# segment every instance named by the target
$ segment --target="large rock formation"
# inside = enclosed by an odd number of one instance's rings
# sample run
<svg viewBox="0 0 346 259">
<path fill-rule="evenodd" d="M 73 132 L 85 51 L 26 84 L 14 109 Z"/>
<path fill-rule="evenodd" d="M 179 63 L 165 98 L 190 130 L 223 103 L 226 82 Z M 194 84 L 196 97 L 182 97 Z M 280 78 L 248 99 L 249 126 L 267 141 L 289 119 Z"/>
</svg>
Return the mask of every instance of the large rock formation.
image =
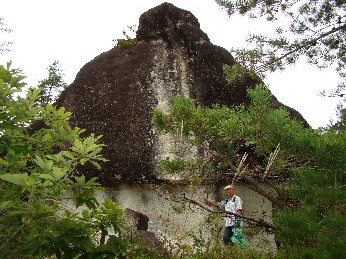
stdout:
<svg viewBox="0 0 346 259">
<path fill-rule="evenodd" d="M 73 113 L 71 123 L 85 129 L 88 134 L 93 132 L 97 135 L 103 135 L 102 142 L 107 145 L 103 150 L 103 155 L 110 160 L 107 164 L 103 165 L 103 171 L 94 173 L 99 177 L 99 181 L 107 186 L 113 186 L 119 181 L 123 183 L 146 182 L 157 182 L 162 179 L 155 171 L 155 165 L 158 159 L 175 152 L 178 148 L 174 146 L 172 139 L 164 139 L 153 132 L 151 121 L 153 109 L 158 106 L 164 109 L 169 106 L 169 99 L 173 96 L 182 95 L 194 98 L 198 105 L 210 106 L 215 103 L 227 105 L 236 105 L 249 102 L 246 93 L 247 87 L 253 87 L 262 81 L 248 77 L 245 82 L 230 86 L 225 80 L 222 67 L 224 64 L 233 65 L 235 61 L 228 51 L 211 43 L 208 37 L 200 28 L 198 20 L 189 12 L 178 8 L 171 4 L 165 3 L 141 14 L 137 35 L 138 44 L 130 48 L 116 47 L 98 56 L 83 67 L 78 74 L 75 80 L 62 94 L 57 103 Z M 292 115 L 306 123 L 299 113 L 286 106 Z M 273 97 L 271 103 L 276 107 L 284 106 Z M 193 155 L 194 150 L 185 150 L 185 155 Z"/>
<path fill-rule="evenodd" d="M 223 64 L 234 65 L 235 61 L 228 51 L 211 43 L 207 35 L 201 30 L 197 19 L 189 12 L 178 8 L 167 2 L 148 11 L 141 15 L 137 35 L 137 44 L 126 46 L 126 40 L 114 48 L 98 56 L 83 67 L 72 84 L 63 92 L 57 103 L 73 113 L 70 123 L 86 129 L 87 134 L 103 135 L 102 142 L 107 145 L 103 150 L 103 155 L 111 161 L 103 165 L 101 172 L 88 168 L 83 173 L 87 172 L 97 176 L 102 185 L 109 187 L 106 192 L 100 194 L 99 198 L 109 197 L 121 204 L 122 208 L 129 208 L 134 216 L 142 216 L 144 228 L 128 219 L 128 223 L 133 227 L 132 233 L 136 233 L 135 237 L 155 246 L 167 237 L 183 236 L 197 226 L 208 225 L 208 213 L 198 208 L 187 210 L 181 214 L 174 214 L 174 202 L 162 194 L 166 192 L 184 193 L 200 202 L 206 194 L 206 189 L 182 185 L 178 182 L 166 184 L 167 177 L 156 173 L 155 166 L 158 160 L 167 157 L 182 156 L 186 158 L 193 157 L 197 151 L 169 134 L 157 135 L 152 128 L 151 121 L 153 109 L 157 106 L 164 110 L 168 109 L 171 97 L 181 95 L 194 98 L 198 105 L 209 106 L 213 104 L 236 105 L 250 101 L 246 95 L 247 87 L 252 87 L 261 82 L 258 78 L 248 77 L 241 82 L 229 85 L 224 79 Z M 271 221 L 272 206 L 270 202 L 244 186 L 237 186 L 237 192 L 244 200 L 244 214 L 257 218 L 262 218 L 266 221 Z M 247 236 L 253 245 L 258 246 L 262 245 L 267 250 L 275 249 L 274 236 L 255 233 L 252 237 Z M 293 116 L 308 124 L 297 111 L 285 106 Z M 271 102 L 274 107 L 284 106 L 273 96 Z M 210 196 L 222 196 L 216 186 Z"/>
</svg>

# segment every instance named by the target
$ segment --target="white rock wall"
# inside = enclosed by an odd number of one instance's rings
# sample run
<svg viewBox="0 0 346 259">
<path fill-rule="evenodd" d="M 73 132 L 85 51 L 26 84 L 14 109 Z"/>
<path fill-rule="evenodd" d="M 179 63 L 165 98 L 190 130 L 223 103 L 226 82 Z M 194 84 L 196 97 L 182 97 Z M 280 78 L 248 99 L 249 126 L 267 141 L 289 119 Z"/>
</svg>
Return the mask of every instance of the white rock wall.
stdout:
<svg viewBox="0 0 346 259">
<path fill-rule="evenodd" d="M 190 81 L 188 75 L 188 65 L 183 55 L 183 50 L 178 47 L 171 49 L 166 47 L 162 40 L 158 40 L 156 43 L 156 53 L 154 58 L 155 64 L 151 73 L 151 89 L 155 94 L 158 103 L 157 107 L 166 114 L 171 110 L 170 103 L 171 98 L 177 96 L 182 96 L 189 97 L 189 87 Z M 176 158 L 178 157 L 186 159 L 192 159 L 198 153 L 196 148 L 187 144 L 182 138 L 180 132 L 176 132 L 175 134 L 163 134 L 157 135 L 157 139 L 155 147 L 156 153 L 155 159 L 158 161 L 168 158 Z M 181 180 L 177 174 L 176 176 L 170 176 L 170 180 Z M 168 175 L 164 177 L 168 180 Z M 184 123 L 182 122 L 182 128 Z"/>
<path fill-rule="evenodd" d="M 178 197 L 184 194 L 189 198 L 201 203 L 204 197 L 214 198 L 213 195 L 207 193 L 206 189 L 184 186 L 153 185 L 149 184 L 133 185 L 122 184 L 115 189 L 109 189 L 105 192 L 99 192 L 97 197 L 101 200 L 106 197 L 110 197 L 114 201 L 120 202 L 122 209 L 129 208 L 147 215 L 149 219 L 148 231 L 154 232 L 156 236 L 162 239 L 165 238 L 173 242 L 180 242 L 192 245 L 192 239 L 185 235 L 190 231 L 196 234 L 202 229 L 204 238 L 210 239 L 210 233 L 205 230 L 209 227 L 223 227 L 223 221 L 221 218 L 212 222 L 206 222 L 211 214 L 205 210 L 195 205 L 187 206 L 180 214 L 176 212 L 174 208 L 182 205 L 182 203 L 175 203 L 172 198 L 175 194 Z M 243 210 L 244 216 L 258 218 L 262 217 L 266 222 L 271 222 L 272 213 L 272 208 L 270 202 L 246 187 L 238 185 L 236 188 L 236 194 L 242 198 L 243 202 Z M 245 236 L 252 247 L 256 247 L 262 250 L 272 251 L 276 249 L 273 235 L 269 235 L 256 229 L 251 230 L 244 227 Z M 219 239 L 221 243 L 221 235 Z"/>
</svg>

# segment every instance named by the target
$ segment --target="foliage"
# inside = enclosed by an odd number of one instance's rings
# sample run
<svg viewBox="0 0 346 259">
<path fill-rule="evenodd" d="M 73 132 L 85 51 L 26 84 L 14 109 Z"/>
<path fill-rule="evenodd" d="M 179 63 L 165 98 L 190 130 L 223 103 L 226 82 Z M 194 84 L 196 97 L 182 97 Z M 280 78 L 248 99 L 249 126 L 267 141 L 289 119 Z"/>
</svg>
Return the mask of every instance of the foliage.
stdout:
<svg viewBox="0 0 346 259">
<path fill-rule="evenodd" d="M 64 81 L 63 77 L 64 75 L 62 70 L 60 67 L 59 61 L 56 60 L 49 66 L 48 71 L 48 77 L 45 79 L 39 81 L 38 84 L 37 88 L 41 90 L 40 95 L 40 96 L 36 101 L 39 106 L 46 106 L 49 104 L 54 102 L 60 94 L 67 86 L 67 85 Z"/>
<path fill-rule="evenodd" d="M 191 144 L 196 146 L 199 151 L 200 156 L 193 160 L 185 161 L 181 158 L 171 159 L 169 164 L 166 159 L 160 163 L 159 169 L 168 171 L 170 174 L 174 170 L 188 179 L 200 178 L 200 182 L 218 183 L 223 182 L 241 182 L 272 202 L 276 209 L 275 225 L 279 242 L 282 248 L 279 252 L 286 256 L 302 253 L 308 256 L 312 254 L 316 255 L 324 249 L 323 254 L 337 257 L 342 252 L 341 245 L 344 241 L 345 226 L 344 221 L 345 216 L 346 184 L 346 135 L 331 128 L 316 130 L 303 127 L 302 123 L 290 117 L 287 111 L 283 109 L 275 109 L 270 106 L 270 93 L 264 86 L 258 86 L 254 89 L 247 89 L 250 102 L 248 106 L 226 107 L 217 105 L 211 108 L 207 107 L 197 107 L 193 100 L 183 97 L 173 98 L 171 102 L 171 111 L 167 114 L 157 111 L 152 123 L 162 132 L 179 133 Z M 264 184 L 271 187 L 273 191 L 269 192 L 267 188 L 263 188 Z M 338 237 L 341 241 L 336 241 L 333 236 Z"/>
<path fill-rule="evenodd" d="M 117 42 L 117 47 L 124 48 L 126 49 L 129 48 L 135 47 L 138 43 L 137 39 L 118 39 Z"/>
<path fill-rule="evenodd" d="M 254 71 L 251 71 L 240 65 L 240 64 L 237 63 L 232 66 L 226 65 L 226 63 L 223 67 L 223 68 L 227 82 L 232 85 L 232 84 L 237 85 L 241 84 L 245 84 L 247 83 L 249 78 L 255 81 L 259 81 L 259 78 Z"/>
<path fill-rule="evenodd" d="M 338 104 L 337 107 L 337 114 L 338 118 L 336 122 L 328 126 L 332 129 L 333 129 L 341 134 L 346 132 L 346 108 L 344 108 L 342 104 Z"/>
<path fill-rule="evenodd" d="M 0 245 L 0 254 L 2 258 L 40 258 L 54 256 L 58 258 L 109 258 L 120 257 L 125 253 L 127 244 L 121 237 L 120 231 L 123 225 L 122 210 L 118 209 L 118 204 L 106 199 L 101 205 L 95 197 L 93 190 L 102 189 L 94 178 L 88 180 L 76 171 L 76 167 L 91 163 L 99 168 L 101 162 L 107 161 L 100 154 L 103 145 L 98 143 L 100 136 L 91 135 L 81 139 L 80 134 L 85 130 L 69 127 L 68 120 L 71 114 L 62 108 L 58 109 L 50 104 L 40 108 L 36 103 L 40 95 L 40 89 L 31 89 L 25 98 L 15 95 L 24 88 L 23 77 L 20 70 L 10 69 L 9 63 L 7 67 L 0 66 L 0 100 L 1 104 L 0 135 Z"/>
<path fill-rule="evenodd" d="M 123 30 L 122 34 L 125 36 L 125 39 L 113 39 L 114 46 L 121 48 L 125 48 L 125 49 L 134 47 L 138 44 L 138 40 L 134 37 L 130 35 L 132 35 L 135 34 L 137 25 L 130 25 L 132 26 L 127 26 L 127 30 Z"/>
<path fill-rule="evenodd" d="M 167 119 L 163 112 L 157 108 L 154 108 L 152 118 L 152 123 L 154 127 L 158 132 L 163 133 L 165 132 L 165 125 L 167 125 L 168 124 Z"/>
<path fill-rule="evenodd" d="M 308 129 L 304 129 L 301 123 L 294 120 L 290 120 L 288 113 L 282 109 L 277 110 L 269 107 L 268 100 L 270 96 L 268 91 L 263 87 L 259 87 L 255 90 L 249 90 L 249 94 L 252 99 L 251 105 L 247 107 L 243 106 L 230 108 L 225 106 L 215 106 L 212 108 L 203 107 L 197 108 L 192 100 L 182 97 L 172 98 L 172 113 L 164 115 L 165 119 L 160 119 L 163 115 L 153 117 L 153 124 L 157 127 L 164 128 L 168 131 L 172 132 L 176 131 L 181 132 L 187 137 L 189 141 L 200 146 L 200 148 L 211 150 L 224 155 L 233 156 L 244 153 L 243 149 L 256 145 L 256 152 L 260 155 L 264 155 L 269 154 L 279 142 L 288 149 L 300 149 L 301 147 L 294 146 L 290 143 L 292 139 L 297 138 L 296 134 L 306 132 L 313 135 L 313 131 Z M 220 168 L 224 168 L 224 164 L 219 164 Z"/>
<path fill-rule="evenodd" d="M 270 107 L 270 93 L 264 86 L 258 86 L 255 90 L 248 89 L 248 94 L 251 100 L 250 105 L 246 106 L 241 105 L 237 107 L 215 106 L 213 108 L 203 107 L 197 108 L 192 100 L 182 97 L 173 98 L 171 103 L 172 105 L 172 110 L 170 114 L 166 114 L 164 120 L 161 119 L 162 115 L 153 118 L 153 122 L 154 126 L 168 130 L 170 132 L 182 132 L 189 141 L 204 149 L 232 157 L 241 155 L 247 150 L 257 153 L 258 159 L 268 160 L 270 154 L 280 142 L 280 154 L 276 161 L 281 165 L 287 164 L 294 154 L 299 160 L 314 166 L 319 166 L 322 168 L 330 168 L 331 164 L 335 165 L 340 169 L 346 167 L 345 161 L 341 158 L 346 155 L 342 145 L 346 140 L 344 136 L 340 134 L 336 134 L 332 130 L 320 132 L 309 128 L 304 128 L 301 122 L 291 119 L 287 111 L 281 108 L 277 109 Z M 256 166 L 264 162 L 261 160 Z M 240 160 L 235 157 L 234 160 Z"/>
<path fill-rule="evenodd" d="M 238 246 L 225 246 L 220 243 L 220 236 L 222 229 L 214 224 L 210 224 L 208 221 L 207 226 L 198 226 L 197 232 L 188 232 L 182 237 L 172 240 L 163 240 L 163 248 L 159 247 L 152 249 L 139 244 L 131 244 L 127 254 L 128 258 L 153 258 L 157 259 L 162 258 L 168 259 L 183 258 L 206 259 L 213 258 L 217 259 L 222 258 L 250 258 L 254 259 L 267 258 L 278 258 L 269 251 L 262 251 L 252 248 L 246 250 L 242 249 Z M 204 229 L 204 227 L 211 228 L 212 235 L 210 237 L 206 238 L 202 233 L 201 227 Z M 191 243 L 187 244 L 181 241 L 186 237 L 191 238 Z"/>
<path fill-rule="evenodd" d="M 3 33 L 10 33 L 13 31 L 7 27 L 6 26 L 6 25 L 3 18 L 1 16 L 0 19 L 0 34 Z M 0 53 L 1 55 L 4 51 L 5 52 L 9 51 L 8 46 L 12 44 L 13 43 L 6 41 L 2 41 L 4 42 L 0 42 Z"/>
<path fill-rule="evenodd" d="M 345 217 L 345 209 L 346 193 L 345 189 L 346 179 L 346 175 L 345 171 L 338 172 L 310 170 L 296 171 L 291 177 L 291 181 L 288 183 L 291 197 L 299 202 L 299 208 L 288 208 L 278 211 L 275 215 L 275 224 L 278 228 L 277 235 L 277 239 L 283 252 L 287 254 L 291 254 L 306 258 L 342 258 L 344 254 L 344 245 L 346 240 Z"/>
<path fill-rule="evenodd" d="M 264 35 L 251 34 L 247 40 L 250 46 L 250 49 L 234 49 L 233 51 L 236 57 L 241 64 L 250 69 L 255 71 L 263 76 L 265 72 L 285 69 L 289 65 L 295 64 L 299 57 L 304 56 L 307 58 L 308 62 L 321 68 L 323 68 L 337 63 L 337 71 L 343 81 L 339 86 L 335 94 L 339 94 L 345 88 L 346 66 L 346 12 L 346 0 L 284 0 L 263 0 L 259 1 L 247 0 L 242 1 L 232 0 L 216 0 L 216 2 L 226 10 L 229 15 L 237 13 L 243 15 L 247 15 L 252 18 L 266 17 L 267 21 L 275 23 L 285 24 L 286 27 L 278 27 L 272 37 Z M 286 22 L 279 22 L 282 20 Z"/>
</svg>

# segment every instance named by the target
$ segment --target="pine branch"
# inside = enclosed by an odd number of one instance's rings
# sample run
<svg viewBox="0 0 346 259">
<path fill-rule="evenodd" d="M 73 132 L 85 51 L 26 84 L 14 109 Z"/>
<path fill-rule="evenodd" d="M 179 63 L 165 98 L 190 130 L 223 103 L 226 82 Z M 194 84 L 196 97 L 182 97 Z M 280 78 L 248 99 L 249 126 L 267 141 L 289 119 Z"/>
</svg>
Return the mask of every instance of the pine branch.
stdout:
<svg viewBox="0 0 346 259">
<path fill-rule="evenodd" d="M 326 32 L 315 38 L 299 45 L 297 47 L 281 56 L 270 61 L 258 68 L 260 69 L 268 67 L 268 66 L 278 62 L 295 53 L 302 49 L 312 45 L 316 44 L 316 42 L 329 35 L 346 28 L 346 26 L 345 24 L 338 27 L 333 27 L 333 29 L 327 32 Z"/>
<path fill-rule="evenodd" d="M 251 177 L 247 175 L 242 175 L 242 179 L 247 183 L 249 188 L 260 194 L 264 197 L 266 198 L 273 203 L 276 207 L 281 208 L 285 207 L 285 202 L 276 198 L 271 194 L 263 189 L 257 181 Z M 216 151 L 209 151 L 212 152 L 215 156 L 219 157 L 225 161 L 231 169 L 232 171 L 237 172 L 237 168 L 232 162 L 229 157 Z"/>
<path fill-rule="evenodd" d="M 266 231 L 271 232 L 275 231 L 275 227 L 271 224 L 267 222 L 266 222 L 262 219 L 256 219 L 248 217 L 227 211 L 217 211 L 210 209 L 209 208 L 194 200 L 187 198 L 184 193 L 183 197 L 183 201 L 184 200 L 190 203 L 198 206 L 211 213 L 218 214 L 225 214 L 235 216 L 243 219 L 250 222 L 255 223 L 257 227 L 262 227 L 266 229 Z"/>
</svg>

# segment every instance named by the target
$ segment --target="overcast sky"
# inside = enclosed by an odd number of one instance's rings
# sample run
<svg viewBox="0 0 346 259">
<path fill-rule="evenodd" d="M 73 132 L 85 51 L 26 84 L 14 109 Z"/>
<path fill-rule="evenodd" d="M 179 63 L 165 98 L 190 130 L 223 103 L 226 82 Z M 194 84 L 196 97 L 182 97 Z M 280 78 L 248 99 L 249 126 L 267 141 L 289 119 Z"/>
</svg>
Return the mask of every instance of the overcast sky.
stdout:
<svg viewBox="0 0 346 259">
<path fill-rule="evenodd" d="M 47 77 L 47 67 L 58 59 L 65 74 L 65 80 L 68 84 L 72 83 L 76 75 L 82 66 L 100 54 L 112 48 L 114 39 L 123 38 L 122 31 L 127 29 L 127 25 L 138 25 L 139 16 L 146 11 L 164 2 L 157 0 L 129 0 L 125 1 L 115 0 L 61 0 L 57 1 L 47 0 L 9 0 L 1 2 L 0 17 L 4 18 L 8 28 L 14 31 L 9 34 L 0 34 L 0 41 L 8 40 L 12 42 L 11 52 L 0 55 L 0 64 L 4 65 L 7 61 L 12 60 L 12 68 L 21 68 L 27 77 L 26 82 L 31 86 L 36 85 L 37 81 Z M 267 77 L 265 81 L 274 95 L 283 103 L 299 111 L 313 128 L 327 125 L 331 119 L 335 119 L 335 109 L 337 100 L 333 98 L 323 98 L 319 96 L 319 91 L 331 89 L 336 86 L 339 80 L 334 69 L 320 70 L 311 66 L 306 65 L 303 60 L 299 64 L 288 69 L 284 72 L 277 72 Z M 209 37 L 212 43 L 228 49 L 245 46 L 246 37 L 249 32 L 264 33 L 270 31 L 270 25 L 259 21 L 250 21 L 245 17 L 238 17 L 230 18 L 221 10 L 214 0 L 172 0 L 167 2 L 189 11 L 199 20 L 202 29 Z"/>
</svg>

